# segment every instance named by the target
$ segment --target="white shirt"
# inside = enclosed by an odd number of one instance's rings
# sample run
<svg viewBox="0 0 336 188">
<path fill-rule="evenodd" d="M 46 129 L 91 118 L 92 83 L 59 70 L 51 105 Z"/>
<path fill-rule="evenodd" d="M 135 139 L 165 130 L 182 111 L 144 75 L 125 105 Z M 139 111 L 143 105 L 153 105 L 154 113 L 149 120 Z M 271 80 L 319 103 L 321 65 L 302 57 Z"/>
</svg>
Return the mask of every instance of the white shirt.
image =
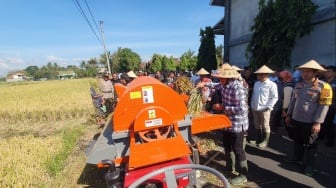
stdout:
<svg viewBox="0 0 336 188">
<path fill-rule="evenodd" d="M 278 99 L 277 85 L 275 83 L 268 79 L 264 80 L 266 81 L 260 82 L 262 81 L 257 81 L 254 85 L 251 101 L 251 108 L 256 111 L 263 111 L 268 110 L 266 109 L 272 110 L 274 106 Z"/>
</svg>

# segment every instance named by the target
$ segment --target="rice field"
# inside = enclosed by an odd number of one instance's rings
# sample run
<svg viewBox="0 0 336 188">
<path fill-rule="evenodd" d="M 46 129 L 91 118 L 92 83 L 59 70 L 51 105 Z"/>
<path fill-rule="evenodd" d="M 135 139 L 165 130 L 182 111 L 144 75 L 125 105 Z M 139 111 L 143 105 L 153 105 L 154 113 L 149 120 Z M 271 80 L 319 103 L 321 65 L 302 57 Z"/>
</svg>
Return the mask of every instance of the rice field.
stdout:
<svg viewBox="0 0 336 188">
<path fill-rule="evenodd" d="M 89 80 L 57 80 L 55 81 L 29 82 L 0 85 L 0 121 L 3 123 L 9 123 L 28 122 L 30 123 L 48 121 L 54 121 L 68 119 L 75 117 L 84 117 L 93 112 L 89 92 Z"/>
<path fill-rule="evenodd" d="M 84 148 L 91 136 L 95 132 L 95 127 L 93 119 L 94 115 L 94 111 L 89 90 L 90 82 L 95 81 L 91 79 L 78 79 L 74 80 L 64 80 L 35 82 L 5 83 L 0 83 L 0 144 L 1 148 L 0 153 L 0 187 L 82 187 L 76 183 L 85 164 Z"/>
</svg>

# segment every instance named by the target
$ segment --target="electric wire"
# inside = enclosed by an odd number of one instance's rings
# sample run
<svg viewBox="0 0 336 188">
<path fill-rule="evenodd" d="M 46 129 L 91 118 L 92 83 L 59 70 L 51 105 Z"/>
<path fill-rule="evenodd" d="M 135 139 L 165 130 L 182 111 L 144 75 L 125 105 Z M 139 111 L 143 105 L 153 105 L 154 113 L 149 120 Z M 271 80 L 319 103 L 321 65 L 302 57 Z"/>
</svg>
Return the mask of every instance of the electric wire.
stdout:
<svg viewBox="0 0 336 188">
<path fill-rule="evenodd" d="M 92 13 L 90 8 L 87 2 L 87 0 L 84 0 L 87 8 L 90 14 L 91 18 L 95 25 L 97 30 L 99 31 L 99 27 L 98 26 L 95 18 Z"/>
<path fill-rule="evenodd" d="M 100 43 L 103 45 L 103 42 L 102 41 L 98 36 L 96 32 L 92 26 L 88 18 L 82 8 L 79 2 L 77 1 L 79 0 L 72 0 L 75 5 L 88 24 L 90 28 L 99 42 Z"/>
</svg>

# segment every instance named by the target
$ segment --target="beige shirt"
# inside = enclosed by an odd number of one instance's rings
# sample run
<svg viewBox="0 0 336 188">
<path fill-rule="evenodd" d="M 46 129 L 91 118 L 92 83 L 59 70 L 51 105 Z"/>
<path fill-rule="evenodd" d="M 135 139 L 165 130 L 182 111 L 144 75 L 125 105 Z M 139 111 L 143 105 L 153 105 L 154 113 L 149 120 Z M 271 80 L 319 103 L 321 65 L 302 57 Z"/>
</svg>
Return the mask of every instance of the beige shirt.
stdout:
<svg viewBox="0 0 336 188">
<path fill-rule="evenodd" d="M 102 79 L 100 82 L 100 88 L 99 86 L 100 91 L 102 94 L 104 99 L 114 98 L 114 91 L 113 84 L 110 80 L 106 80 Z"/>
</svg>

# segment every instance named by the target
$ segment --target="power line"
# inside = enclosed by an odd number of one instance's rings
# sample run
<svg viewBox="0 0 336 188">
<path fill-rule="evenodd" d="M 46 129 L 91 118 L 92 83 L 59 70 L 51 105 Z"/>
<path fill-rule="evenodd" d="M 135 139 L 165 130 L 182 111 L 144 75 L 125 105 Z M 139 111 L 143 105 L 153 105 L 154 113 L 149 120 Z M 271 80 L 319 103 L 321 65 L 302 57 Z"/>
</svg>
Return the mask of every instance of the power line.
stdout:
<svg viewBox="0 0 336 188">
<path fill-rule="evenodd" d="M 85 19 L 92 31 L 99 42 L 100 43 L 103 45 L 103 42 L 102 41 L 98 36 L 96 32 L 92 26 L 88 18 L 82 8 L 79 2 L 77 1 L 79 0 L 72 0 L 75 5 Z M 97 23 L 96 26 L 98 29 Z M 91 11 L 90 12 L 91 14 Z"/>
<path fill-rule="evenodd" d="M 95 19 L 88 4 L 87 1 L 88 0 L 84 0 L 87 8 L 88 8 L 88 10 L 91 16 L 91 18 L 95 25 L 97 30 L 99 31 L 99 29 Z"/>
</svg>

